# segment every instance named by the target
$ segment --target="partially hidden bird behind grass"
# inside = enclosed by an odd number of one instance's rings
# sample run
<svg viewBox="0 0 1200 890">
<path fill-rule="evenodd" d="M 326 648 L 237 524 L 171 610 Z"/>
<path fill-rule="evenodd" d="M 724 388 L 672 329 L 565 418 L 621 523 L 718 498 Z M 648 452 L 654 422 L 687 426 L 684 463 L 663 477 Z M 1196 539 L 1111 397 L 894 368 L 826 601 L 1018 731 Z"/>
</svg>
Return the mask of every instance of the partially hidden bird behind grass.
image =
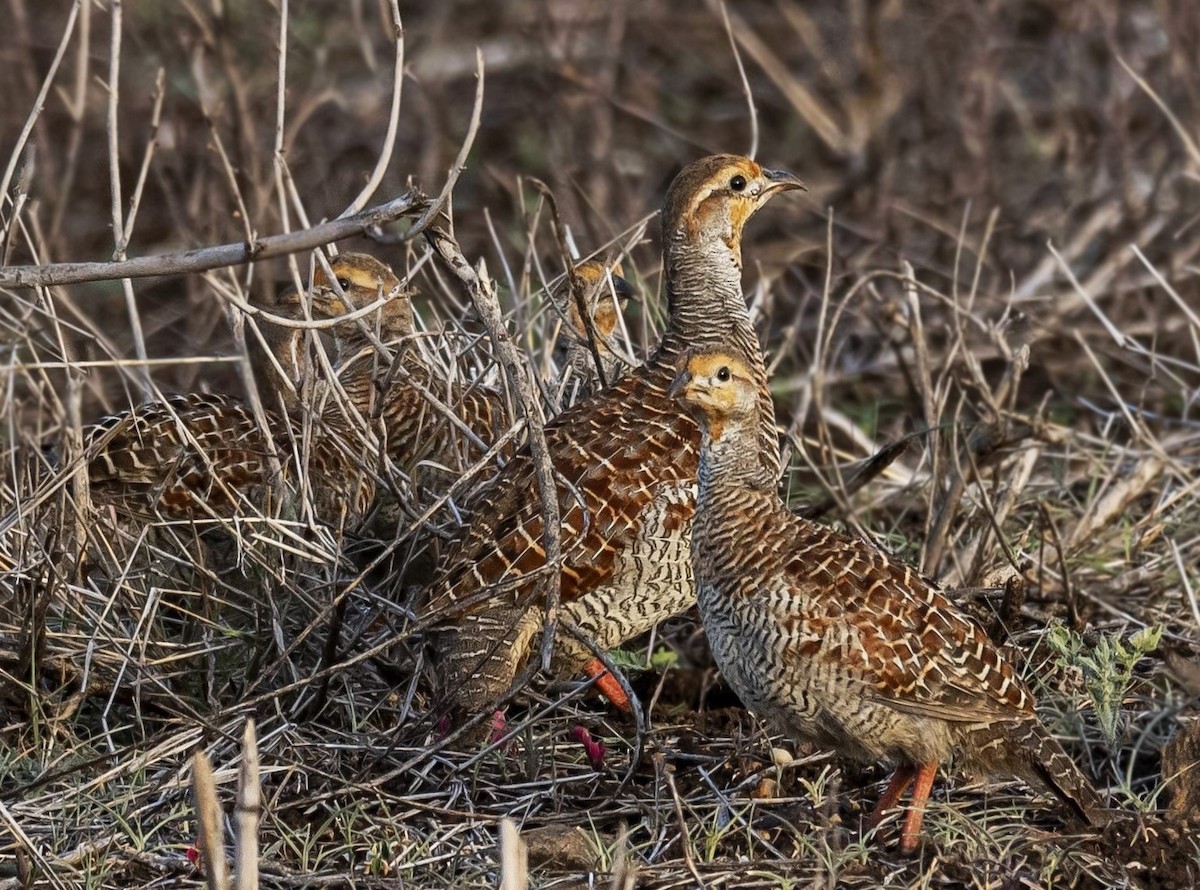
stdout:
<svg viewBox="0 0 1200 890">
<path fill-rule="evenodd" d="M 635 293 L 631 284 L 623 277 L 620 263 L 609 268 L 604 262 L 592 259 L 574 266 L 574 276 L 567 276 L 551 296 L 556 308 L 565 321 L 559 336 L 557 363 L 560 370 L 560 384 L 568 405 L 582 400 L 619 379 L 631 367 L 621 352 L 615 336 L 619 333 L 621 313 Z"/>
<path fill-rule="evenodd" d="M 250 404 L 231 396 L 200 393 L 173 395 L 100 420 L 84 437 L 92 501 L 122 514 L 146 518 L 222 520 L 234 517 L 305 516 L 326 526 L 352 529 L 362 519 L 374 494 L 375 482 L 369 444 L 361 441 L 362 424 L 373 415 L 376 369 L 365 361 L 352 371 L 342 371 L 316 415 L 299 410 L 291 417 L 264 410 L 261 424 Z M 279 312 L 285 318 L 301 321 L 307 302 L 313 319 L 331 321 L 339 369 L 376 339 L 386 342 L 412 329 L 410 295 L 387 266 L 367 255 L 347 254 L 333 259 L 331 268 L 337 289 L 319 266 L 306 295 L 293 290 L 280 301 Z M 350 313 L 382 298 L 386 301 L 374 312 L 357 319 Z"/>
<path fill-rule="evenodd" d="M 970 769 L 1015 775 L 1045 786 L 1086 823 L 1100 825 L 1108 819 L 1100 796 L 1037 717 L 1033 695 L 983 630 L 911 567 L 895 562 L 873 546 L 793 515 L 779 498 L 776 479 L 757 458 L 761 421 L 757 362 L 736 347 L 697 350 L 687 358 L 671 389 L 703 429 L 697 505 L 691 544 L 702 621 L 721 674 L 748 707 L 792 735 L 861 761 L 891 761 L 897 769 L 868 824 L 874 826 L 911 784 L 915 788 L 901 834 L 900 850 L 910 853 L 917 844 L 926 804 L 938 767 L 954 755 Z"/>
<path fill-rule="evenodd" d="M 378 258 L 364 253 L 343 253 L 329 260 L 329 271 L 347 297 L 345 301 L 336 293 L 328 273 L 319 263 L 314 265 L 310 286 L 302 290 L 290 285 L 263 309 L 267 322 L 259 326 L 268 356 L 252 341 L 251 358 L 262 395 L 276 397 L 267 401 L 267 407 L 290 415 L 313 408 L 302 404 L 300 397 L 306 385 L 327 385 L 327 373 L 312 344 L 312 337 L 327 334 L 321 341 L 333 347 L 329 355 L 336 373 L 348 358 L 372 345 L 366 331 L 374 329 L 381 341 L 395 344 L 413 332 L 413 288 L 405 287 L 387 307 L 360 321 L 355 332 L 352 321 L 343 326 L 337 317 L 359 310 L 376 298 L 376 284 L 389 292 L 400 283 L 392 268 Z M 372 359 L 378 364 L 387 358 L 378 353 Z M 308 322 L 325 322 L 319 328 L 309 327 Z M 361 368 L 345 372 L 347 380 Z M 369 379 L 369 375 L 355 380 L 355 385 Z"/>
<path fill-rule="evenodd" d="M 695 602 L 689 546 L 700 435 L 694 420 L 667 393 L 681 355 L 692 346 L 735 342 L 752 358 L 761 406 L 757 450 L 766 471 L 779 475 L 778 438 L 760 350 L 741 287 L 741 238 L 746 222 L 775 196 L 803 186 L 793 174 L 765 169 L 750 158 L 718 154 L 687 165 L 670 186 L 662 212 L 668 321 L 661 341 L 648 361 L 602 391 L 562 412 L 546 428 L 547 445 L 559 480 L 562 617 L 603 649 L 614 648 Z M 545 566 L 542 515 L 533 463 L 527 450 L 517 454 L 482 498 L 469 527 L 445 560 L 423 610 L 440 623 L 434 638 L 436 664 L 448 711 L 458 719 L 484 713 L 487 706 L 510 691 L 545 617 L 539 585 Z M 613 702 L 629 706 L 621 688 L 586 647 L 562 628 L 556 636 L 553 670 L 563 675 L 586 668 Z"/>
<path fill-rule="evenodd" d="M 489 483 L 521 444 L 516 438 L 497 448 L 497 460 L 480 468 L 469 478 L 465 477 L 512 426 L 512 414 L 504 394 L 481 383 L 454 380 L 429 365 L 415 343 L 405 350 L 385 395 L 383 413 L 388 434 L 388 455 L 412 486 L 381 491 L 378 506 L 370 526 L 372 537 L 400 544 L 400 585 L 419 587 L 430 583 L 440 549 L 438 534 L 457 530 L 456 518 L 448 509 L 434 512 L 425 528 L 413 529 L 412 519 L 427 514 L 428 509 L 457 485 L 455 503 L 459 516 L 470 516 L 478 504 L 486 500 Z M 613 348 L 613 336 L 619 323 L 618 314 L 633 290 L 626 281 L 600 261 L 590 260 L 575 266 L 575 285 L 568 279 L 550 295 L 564 321 L 560 335 L 559 367 L 565 369 L 558 388 L 571 402 L 587 396 L 604 381 L 613 382 L 627 367 Z M 596 354 L 605 377 L 597 370 Z"/>
</svg>

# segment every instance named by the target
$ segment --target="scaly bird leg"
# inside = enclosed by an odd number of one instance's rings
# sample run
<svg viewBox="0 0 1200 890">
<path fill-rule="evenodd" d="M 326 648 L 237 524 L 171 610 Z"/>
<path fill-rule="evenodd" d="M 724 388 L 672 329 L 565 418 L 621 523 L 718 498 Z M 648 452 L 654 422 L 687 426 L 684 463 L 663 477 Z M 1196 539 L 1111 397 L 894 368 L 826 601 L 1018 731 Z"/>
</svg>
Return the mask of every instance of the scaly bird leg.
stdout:
<svg viewBox="0 0 1200 890">
<path fill-rule="evenodd" d="M 584 670 L 589 677 L 596 678 L 595 686 L 615 707 L 626 713 L 632 713 L 632 705 L 624 690 L 614 676 L 609 672 L 600 659 L 594 658 L 585 665 Z"/>
<path fill-rule="evenodd" d="M 916 774 L 916 767 L 905 764 L 897 767 L 887 787 L 866 822 L 866 827 L 870 830 L 876 829 L 888 812 L 896 803 L 913 782 Z"/>
<path fill-rule="evenodd" d="M 915 782 L 909 809 L 902 827 L 899 849 L 901 853 L 907 854 L 914 851 L 918 843 L 927 801 L 931 792 L 938 765 L 934 762 L 919 765 L 916 769 Z"/>
</svg>

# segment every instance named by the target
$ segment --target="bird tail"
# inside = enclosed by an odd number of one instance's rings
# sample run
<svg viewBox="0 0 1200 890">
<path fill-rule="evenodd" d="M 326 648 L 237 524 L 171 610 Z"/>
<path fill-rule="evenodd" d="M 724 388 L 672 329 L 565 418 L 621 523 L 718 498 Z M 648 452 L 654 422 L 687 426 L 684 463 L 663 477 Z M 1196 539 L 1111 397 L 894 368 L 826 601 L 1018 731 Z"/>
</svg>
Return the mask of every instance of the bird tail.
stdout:
<svg viewBox="0 0 1200 890">
<path fill-rule="evenodd" d="M 437 670 L 443 695 L 449 704 L 452 722 L 458 722 L 495 707 L 512 688 L 530 650 L 531 640 L 542 625 L 542 613 L 538 610 L 493 605 L 491 609 L 483 609 L 458 617 L 455 623 L 438 629 L 433 635 Z"/>
<path fill-rule="evenodd" d="M 1101 827 L 1110 822 L 1111 818 L 1106 806 L 1092 783 L 1080 770 L 1058 742 L 1038 719 L 1033 719 L 1016 724 L 1008 734 L 1014 750 L 1023 752 L 1022 756 L 1027 757 L 1029 774 L 1040 782 L 1066 805 L 1086 824 L 1093 827 Z"/>
</svg>

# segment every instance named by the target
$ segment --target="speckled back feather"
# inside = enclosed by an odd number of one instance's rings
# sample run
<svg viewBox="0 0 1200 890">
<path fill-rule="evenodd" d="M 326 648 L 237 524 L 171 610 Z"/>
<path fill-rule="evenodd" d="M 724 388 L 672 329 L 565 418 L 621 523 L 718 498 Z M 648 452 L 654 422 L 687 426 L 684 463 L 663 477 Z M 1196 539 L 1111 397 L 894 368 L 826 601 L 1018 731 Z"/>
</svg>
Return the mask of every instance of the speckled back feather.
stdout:
<svg viewBox="0 0 1200 890">
<path fill-rule="evenodd" d="M 369 436 L 363 436 L 366 420 L 374 413 L 375 379 L 380 370 L 373 360 L 346 367 L 352 355 L 371 347 L 373 336 L 386 341 L 412 331 L 410 296 L 387 266 L 366 254 L 345 254 L 331 262 L 336 289 L 323 270 L 316 272 L 308 295 L 291 292 L 280 299 L 279 310 L 285 316 L 302 320 L 303 297 L 309 299 L 313 318 L 337 319 L 381 297 L 388 298 L 379 311 L 363 319 L 344 321 L 333 328 L 341 373 L 336 384 L 325 380 L 321 415 L 285 417 L 266 410 L 261 427 L 249 406 L 234 398 L 204 394 L 175 395 L 104 419 L 87 432 L 87 454 L 92 500 L 135 516 L 183 519 L 228 518 L 237 515 L 296 515 L 304 503 L 312 503 L 315 521 L 336 527 L 357 525 L 369 506 L 375 487 Z"/>
<path fill-rule="evenodd" d="M 275 451 L 271 449 L 255 417 L 242 402 L 229 397 L 201 394 L 175 395 L 102 420 L 90 429 L 84 444 L 91 457 L 88 468 L 92 498 L 98 503 L 116 506 L 127 514 L 147 518 L 227 518 L 238 515 L 276 516 L 277 493 L 294 507 L 304 495 L 303 478 L 316 480 L 309 492 L 317 518 L 328 525 L 352 524 L 365 513 L 374 490 L 373 480 L 352 457 L 325 436 L 317 437 L 302 466 L 292 450 L 291 425 L 273 413 L 266 414 Z M 332 479 L 340 480 L 336 487 L 327 483 Z"/>
</svg>

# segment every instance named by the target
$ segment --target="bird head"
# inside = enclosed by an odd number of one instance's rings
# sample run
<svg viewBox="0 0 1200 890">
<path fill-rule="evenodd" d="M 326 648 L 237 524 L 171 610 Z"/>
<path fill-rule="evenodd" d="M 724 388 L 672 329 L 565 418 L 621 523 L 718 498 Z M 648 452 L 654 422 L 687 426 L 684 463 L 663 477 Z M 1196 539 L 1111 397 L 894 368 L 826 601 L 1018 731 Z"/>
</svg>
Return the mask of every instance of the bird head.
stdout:
<svg viewBox="0 0 1200 890">
<path fill-rule="evenodd" d="M 586 303 L 592 312 L 593 322 L 597 334 L 602 341 L 607 341 L 618 326 L 618 313 L 623 310 L 635 291 L 628 281 L 621 276 L 621 264 L 614 264 L 611 269 L 599 260 L 589 260 L 575 266 L 575 273 L 581 281 Z M 580 317 L 578 305 L 569 293 L 566 300 L 568 320 L 572 331 L 578 339 L 586 341 L 588 335 L 586 326 Z M 612 292 L 617 298 L 617 306 L 610 297 L 609 284 L 610 279 L 612 283 Z"/>
<path fill-rule="evenodd" d="M 805 189 L 804 183 L 787 171 L 766 169 L 750 158 L 733 155 L 714 155 L 692 162 L 679 173 L 669 188 L 663 210 L 664 235 L 669 239 L 676 238 L 692 245 L 723 240 L 741 265 L 741 235 L 747 221 L 774 196 L 786 191 Z"/>
<path fill-rule="evenodd" d="M 720 348 L 693 351 L 685 357 L 681 369 L 670 387 L 669 394 L 682 402 L 715 442 L 721 439 L 727 426 L 731 421 L 737 423 L 753 417 L 758 408 L 758 385 L 749 364 L 743 356 Z"/>
<path fill-rule="evenodd" d="M 332 279 L 320 265 L 315 269 L 309 289 L 314 317 L 326 319 L 340 318 L 381 298 L 388 298 L 379 311 L 380 335 L 384 341 L 393 340 L 411 333 L 414 327 L 411 299 L 412 291 L 403 288 L 400 281 L 390 267 L 368 254 L 346 253 L 330 260 L 329 267 Z M 292 290 L 283 300 L 284 304 L 294 304 L 294 308 L 299 308 L 301 296 Z M 372 319 L 366 319 L 369 326 Z"/>
</svg>

